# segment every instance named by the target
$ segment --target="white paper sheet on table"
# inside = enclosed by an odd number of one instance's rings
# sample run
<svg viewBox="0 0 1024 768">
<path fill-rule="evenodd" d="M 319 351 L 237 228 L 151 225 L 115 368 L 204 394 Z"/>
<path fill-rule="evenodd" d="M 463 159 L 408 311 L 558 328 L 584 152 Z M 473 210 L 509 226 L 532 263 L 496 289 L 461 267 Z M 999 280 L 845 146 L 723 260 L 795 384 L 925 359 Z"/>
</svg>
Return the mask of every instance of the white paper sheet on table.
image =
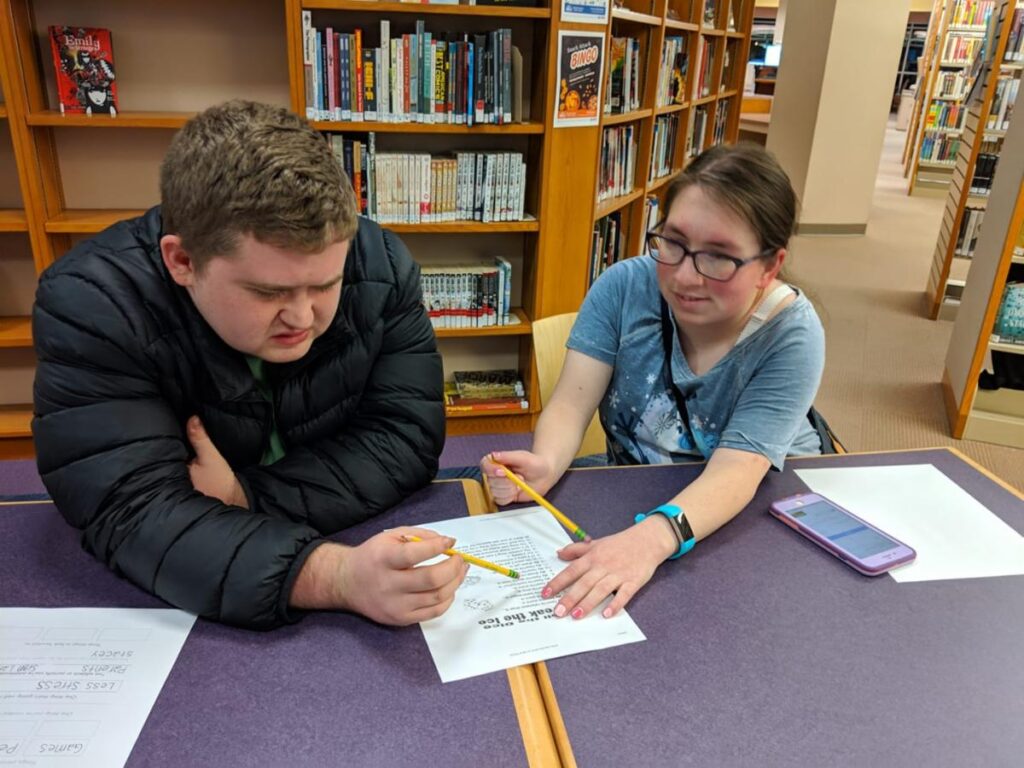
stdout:
<svg viewBox="0 0 1024 768">
<path fill-rule="evenodd" d="M 897 582 L 913 582 L 944 579 L 959 579 L 1024 574 L 1024 538 L 934 466 L 926 464 L 876 467 L 800 469 L 795 472 L 810 488 L 915 549 L 917 561 L 889 572 Z"/>
<path fill-rule="evenodd" d="M 172 609 L 83 608 L 0 608 L 0 766 L 37 766 L 41 768 L 123 767 L 195 620 L 195 615 Z"/>
<path fill-rule="evenodd" d="M 540 599 L 540 589 L 566 565 L 555 553 L 572 540 L 548 512 L 538 506 L 485 515 L 436 522 L 420 526 L 456 538 L 456 549 L 516 570 L 522 575 L 518 581 L 479 567 L 472 566 L 451 607 L 441 617 L 421 623 L 424 636 L 443 683 L 558 657 L 645 640 L 644 635 L 624 610 L 611 619 L 605 619 L 598 608 L 584 619 L 554 618 L 552 611 L 558 598 Z"/>
</svg>

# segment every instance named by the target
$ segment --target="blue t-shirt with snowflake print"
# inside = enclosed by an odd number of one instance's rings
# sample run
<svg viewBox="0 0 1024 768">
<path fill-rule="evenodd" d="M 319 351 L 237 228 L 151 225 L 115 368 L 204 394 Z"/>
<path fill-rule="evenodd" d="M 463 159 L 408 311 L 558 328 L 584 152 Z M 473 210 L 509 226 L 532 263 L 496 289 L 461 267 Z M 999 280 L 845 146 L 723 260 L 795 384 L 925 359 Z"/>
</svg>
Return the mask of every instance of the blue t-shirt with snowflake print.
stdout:
<svg viewBox="0 0 1024 768">
<path fill-rule="evenodd" d="M 684 425 L 665 376 L 659 293 L 654 260 L 638 256 L 613 265 L 592 285 L 567 342 L 568 347 L 613 367 L 612 379 L 598 409 L 608 439 L 609 459 L 618 464 L 652 464 L 708 458 L 717 446 L 762 454 L 780 470 L 786 456 L 820 454 L 821 443 L 807 416 L 820 382 L 824 363 L 824 332 L 812 305 L 803 294 L 735 346 L 712 369 L 699 376 L 692 372 L 677 341 L 672 344 L 671 375 L 686 404 L 689 422 Z"/>
</svg>

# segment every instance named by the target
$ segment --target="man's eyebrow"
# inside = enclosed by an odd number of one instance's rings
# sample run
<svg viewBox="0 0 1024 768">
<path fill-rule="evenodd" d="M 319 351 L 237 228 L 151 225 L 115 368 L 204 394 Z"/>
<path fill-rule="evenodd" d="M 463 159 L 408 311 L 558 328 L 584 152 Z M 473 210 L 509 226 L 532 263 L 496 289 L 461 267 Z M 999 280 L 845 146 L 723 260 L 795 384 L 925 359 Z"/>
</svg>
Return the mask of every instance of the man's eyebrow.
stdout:
<svg viewBox="0 0 1024 768">
<path fill-rule="evenodd" d="M 243 283 L 244 287 L 268 292 L 275 291 L 291 291 L 306 286 L 301 286 L 270 284 L 247 281 Z M 311 286 L 314 289 L 325 289 L 331 287 L 340 282 L 343 278 L 343 274 L 340 274 L 325 283 L 317 285 Z"/>
</svg>

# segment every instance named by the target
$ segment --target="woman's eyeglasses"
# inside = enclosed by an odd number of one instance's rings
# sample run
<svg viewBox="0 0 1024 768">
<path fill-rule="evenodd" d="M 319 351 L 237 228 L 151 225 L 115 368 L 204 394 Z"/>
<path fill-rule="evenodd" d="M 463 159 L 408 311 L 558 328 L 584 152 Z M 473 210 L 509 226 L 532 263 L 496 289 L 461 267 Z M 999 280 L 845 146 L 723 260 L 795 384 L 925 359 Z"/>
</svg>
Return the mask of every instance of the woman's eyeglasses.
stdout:
<svg viewBox="0 0 1024 768">
<path fill-rule="evenodd" d="M 778 249 L 771 248 L 746 259 L 742 259 L 712 252 L 690 250 L 685 244 L 653 231 L 647 231 L 646 241 L 650 255 L 655 261 L 668 266 L 678 266 L 686 257 L 691 257 L 696 271 L 703 276 L 714 281 L 725 282 L 730 281 L 741 267 L 751 262 L 774 255 Z"/>
</svg>

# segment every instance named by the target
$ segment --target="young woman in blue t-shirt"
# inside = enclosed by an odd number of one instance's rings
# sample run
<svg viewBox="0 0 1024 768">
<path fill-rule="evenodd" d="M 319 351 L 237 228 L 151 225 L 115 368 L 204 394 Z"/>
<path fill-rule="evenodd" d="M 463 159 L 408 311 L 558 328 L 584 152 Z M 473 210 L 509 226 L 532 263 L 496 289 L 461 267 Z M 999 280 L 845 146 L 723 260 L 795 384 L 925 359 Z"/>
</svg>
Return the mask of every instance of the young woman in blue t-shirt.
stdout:
<svg viewBox="0 0 1024 768">
<path fill-rule="evenodd" d="M 614 616 L 646 582 L 663 561 L 680 555 L 734 517 L 750 500 L 771 465 L 781 469 L 785 456 L 821 453 L 821 442 L 808 417 L 824 365 L 824 334 L 809 299 L 779 278 L 795 222 L 797 199 L 787 176 L 772 156 L 756 145 L 719 146 L 702 153 L 667 187 L 663 220 L 647 237 L 649 255 L 624 261 L 609 268 L 592 286 L 573 328 L 560 378 L 537 423 L 532 450 L 496 452 L 493 457 L 545 494 L 570 466 L 596 408 L 606 433 L 609 460 L 623 465 L 707 459 L 702 475 L 647 517 L 614 535 L 564 547 L 558 555 L 571 564 L 544 587 L 544 597 L 564 592 L 555 609 L 556 615 L 582 618 L 614 592 L 602 615 Z M 497 504 L 529 501 L 488 457 L 480 463 Z"/>
</svg>

